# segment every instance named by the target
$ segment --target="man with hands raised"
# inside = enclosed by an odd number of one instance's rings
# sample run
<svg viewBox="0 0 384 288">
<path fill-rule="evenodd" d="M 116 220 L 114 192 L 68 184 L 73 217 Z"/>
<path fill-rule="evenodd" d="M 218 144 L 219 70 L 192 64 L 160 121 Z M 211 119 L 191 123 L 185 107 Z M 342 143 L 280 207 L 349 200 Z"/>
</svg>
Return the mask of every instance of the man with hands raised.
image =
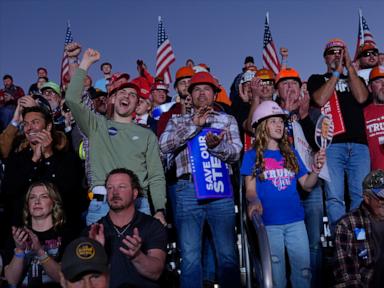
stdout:
<svg viewBox="0 0 384 288">
<path fill-rule="evenodd" d="M 87 224 L 94 223 L 109 212 L 106 200 L 106 190 L 104 186 L 105 175 L 113 169 L 123 167 L 137 172 L 143 191 L 144 197 L 140 197 L 140 210 L 148 214 L 151 213 L 147 197 L 150 192 L 155 212 L 154 217 L 158 218 L 165 225 L 165 220 L 163 212 L 166 200 L 165 195 L 165 179 L 156 136 L 149 130 L 133 123 L 133 114 L 136 108 L 138 101 L 139 88 L 135 83 L 128 81 L 130 75 L 123 73 L 117 73 L 113 74 L 109 85 L 108 92 L 113 108 L 111 119 L 108 119 L 101 115 L 97 115 L 82 104 L 81 100 L 84 78 L 89 67 L 100 59 L 100 53 L 92 49 L 87 49 L 84 54 L 79 66 L 72 78 L 66 94 L 66 103 L 71 110 L 73 116 L 81 131 L 88 137 L 90 145 L 89 149 L 91 181 L 90 186 L 94 195 L 88 211 Z"/>
<path fill-rule="evenodd" d="M 213 156 L 228 164 L 236 163 L 239 158 L 242 147 L 237 123 L 234 117 L 214 110 L 213 104 L 220 89 L 216 80 L 207 72 L 198 72 L 192 78 L 188 90 L 192 97 L 194 114 L 174 115 L 168 122 L 166 127 L 159 140 L 161 151 L 165 154 L 169 153 L 175 155 L 176 173 L 177 178 L 175 198 L 176 208 L 175 222 L 181 248 L 181 287 L 202 287 L 203 278 L 202 259 L 202 246 L 203 224 L 207 221 L 211 231 L 216 254 L 218 279 L 220 287 L 240 287 L 239 269 L 236 248 L 234 202 L 232 197 L 227 198 L 211 199 L 203 201 L 197 198 L 192 175 L 192 169 L 189 150 L 187 146 L 188 142 L 197 135 L 206 127 L 221 129 L 219 136 L 208 132 L 204 138 L 208 153 Z"/>
<path fill-rule="evenodd" d="M 308 80 L 308 92 L 313 102 L 321 109 L 323 114 L 329 115 L 332 119 L 334 124 L 334 135 L 332 143 L 326 151 L 328 161 L 327 162 L 329 173 L 331 177 L 330 181 L 325 181 L 325 190 L 328 215 L 332 229 L 337 221 L 346 213 L 346 209 L 344 201 L 344 175 L 347 174 L 348 192 L 351 200 L 350 209 L 358 208 L 363 198 L 361 184 L 364 178 L 368 173 L 370 168 L 370 160 L 365 131 L 363 109 L 363 103 L 368 99 L 368 92 L 363 79 L 358 76 L 351 62 L 347 46 L 343 40 L 335 38 L 328 41 L 325 47 L 323 55 L 327 68 L 327 72 L 322 75 L 316 74 L 311 76 Z"/>
</svg>

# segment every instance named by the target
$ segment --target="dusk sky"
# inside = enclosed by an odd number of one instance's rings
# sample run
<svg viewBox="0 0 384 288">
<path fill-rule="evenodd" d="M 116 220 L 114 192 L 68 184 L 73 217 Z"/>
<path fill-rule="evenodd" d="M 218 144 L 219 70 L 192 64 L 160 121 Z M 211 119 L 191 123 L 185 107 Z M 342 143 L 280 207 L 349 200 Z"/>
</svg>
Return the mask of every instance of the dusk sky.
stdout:
<svg viewBox="0 0 384 288">
<path fill-rule="evenodd" d="M 272 36 L 277 48 L 284 46 L 289 49 L 288 65 L 298 70 L 304 80 L 314 73 L 323 73 L 325 69 L 322 54 L 325 43 L 331 38 L 339 37 L 345 40 L 353 57 L 356 45 L 358 26 L 358 9 L 361 8 L 376 42 L 380 50 L 384 49 L 383 17 L 384 1 L 356 1 L 352 0 L 338 1 L 322 1 L 314 0 L 298 1 L 214 0 L 208 1 L 162 0 L 142 0 L 138 1 L 126 0 L 92 1 L 85 0 L 0 0 L 0 75 L 12 74 L 16 84 L 21 86 L 27 91 L 30 84 L 36 81 L 36 68 L 40 66 L 47 67 L 51 81 L 59 82 L 60 67 L 67 20 L 70 20 L 74 40 L 82 44 L 83 49 L 91 47 L 101 51 L 102 60 L 90 70 L 90 74 L 94 80 L 101 78 L 99 67 L 100 62 L 107 61 L 113 63 L 113 71 L 127 72 L 136 78 L 136 60 L 142 58 L 154 75 L 157 37 L 157 16 L 163 16 L 165 28 L 174 50 L 176 61 L 170 68 L 173 78 L 177 69 L 185 63 L 186 59 L 191 58 L 197 63 L 207 63 L 210 67 L 212 72 L 228 90 L 233 79 L 241 70 L 245 56 L 254 55 L 257 68 L 262 66 L 261 58 L 264 28 L 265 14 L 269 10 Z"/>
</svg>

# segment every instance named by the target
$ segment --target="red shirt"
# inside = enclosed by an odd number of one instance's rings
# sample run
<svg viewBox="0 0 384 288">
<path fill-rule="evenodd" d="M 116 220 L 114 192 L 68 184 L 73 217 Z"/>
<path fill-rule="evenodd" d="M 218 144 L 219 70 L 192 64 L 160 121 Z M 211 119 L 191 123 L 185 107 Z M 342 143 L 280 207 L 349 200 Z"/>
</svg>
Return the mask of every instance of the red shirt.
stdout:
<svg viewBox="0 0 384 288">
<path fill-rule="evenodd" d="M 373 103 L 364 108 L 364 114 L 366 131 L 368 144 L 370 153 L 371 163 L 371 169 L 384 169 L 384 105 L 380 104 L 373 104 Z"/>
</svg>

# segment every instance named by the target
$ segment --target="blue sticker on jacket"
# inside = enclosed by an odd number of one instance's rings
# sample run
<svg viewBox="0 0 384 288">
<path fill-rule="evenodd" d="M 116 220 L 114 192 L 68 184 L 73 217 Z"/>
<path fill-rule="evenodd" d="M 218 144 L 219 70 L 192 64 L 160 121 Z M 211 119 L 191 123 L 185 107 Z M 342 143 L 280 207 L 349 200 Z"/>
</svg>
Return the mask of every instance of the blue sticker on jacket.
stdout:
<svg viewBox="0 0 384 288">
<path fill-rule="evenodd" d="M 108 132 L 110 136 L 114 136 L 117 135 L 118 132 L 116 128 L 112 127 L 110 127 L 109 129 L 108 127 Z"/>
<path fill-rule="evenodd" d="M 364 228 L 360 228 L 356 227 L 355 229 L 354 227 L 354 232 L 356 240 L 366 240 L 366 233 Z"/>
</svg>

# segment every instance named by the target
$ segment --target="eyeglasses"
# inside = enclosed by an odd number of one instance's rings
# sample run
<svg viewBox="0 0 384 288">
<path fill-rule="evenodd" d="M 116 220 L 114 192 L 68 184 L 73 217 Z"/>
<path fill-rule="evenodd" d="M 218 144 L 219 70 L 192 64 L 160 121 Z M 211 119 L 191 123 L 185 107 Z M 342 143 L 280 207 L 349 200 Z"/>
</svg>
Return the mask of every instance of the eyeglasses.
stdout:
<svg viewBox="0 0 384 288">
<path fill-rule="evenodd" d="M 376 51 L 366 51 L 362 53 L 361 56 L 362 57 L 378 56 L 379 53 Z"/>
<path fill-rule="evenodd" d="M 344 49 L 332 49 L 328 50 L 325 54 L 328 55 L 334 55 L 338 54 L 336 55 L 341 55 L 341 54 L 343 50 Z"/>
<path fill-rule="evenodd" d="M 58 94 L 54 91 L 52 90 L 45 90 L 41 93 L 45 96 L 54 96 Z"/>
</svg>

